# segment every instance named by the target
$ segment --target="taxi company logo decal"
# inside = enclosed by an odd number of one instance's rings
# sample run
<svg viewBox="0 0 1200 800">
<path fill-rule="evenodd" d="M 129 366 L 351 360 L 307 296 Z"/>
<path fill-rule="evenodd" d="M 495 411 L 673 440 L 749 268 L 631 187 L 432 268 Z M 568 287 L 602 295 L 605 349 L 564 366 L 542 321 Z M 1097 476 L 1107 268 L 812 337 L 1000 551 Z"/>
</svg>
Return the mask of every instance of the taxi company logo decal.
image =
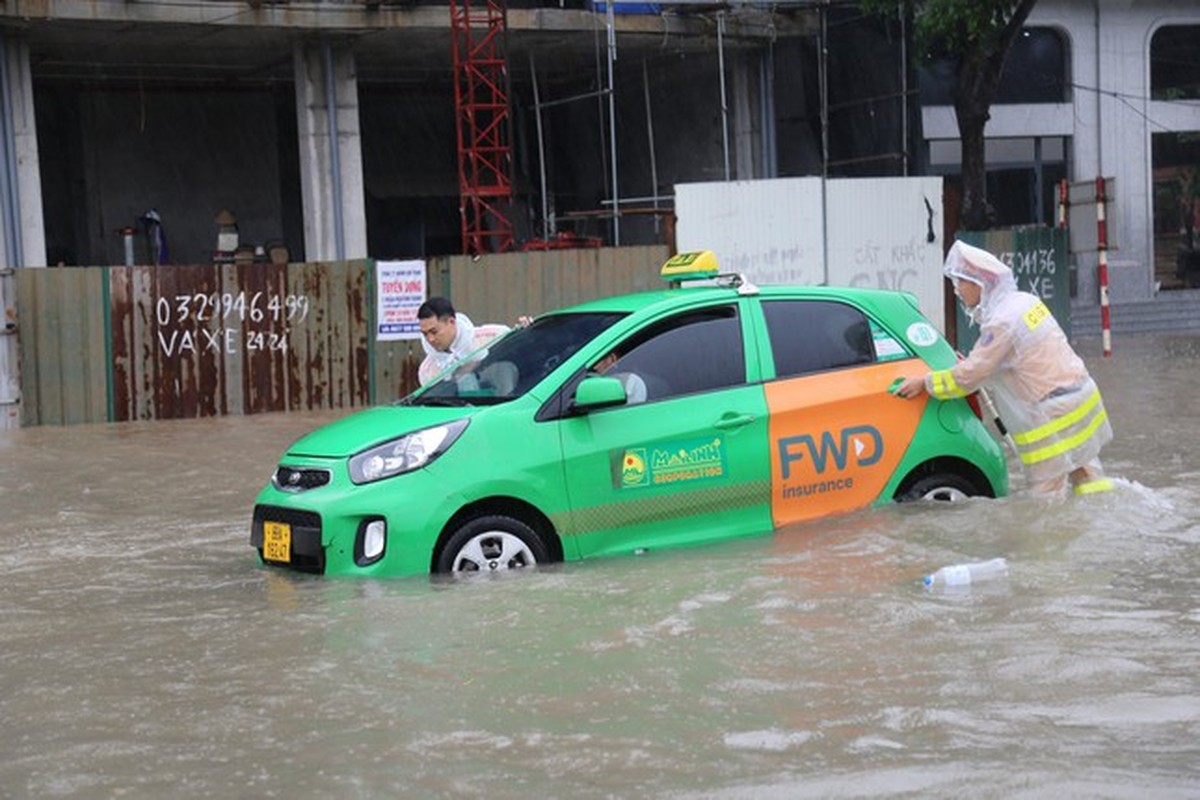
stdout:
<svg viewBox="0 0 1200 800">
<path fill-rule="evenodd" d="M 647 484 L 647 472 L 644 448 L 633 448 L 625 451 L 622 462 L 621 485 L 625 487 L 642 486 Z"/>
<path fill-rule="evenodd" d="M 792 476 L 792 465 L 807 458 L 817 474 L 823 477 L 831 462 L 838 472 L 846 470 L 852 456 L 857 467 L 868 467 L 879 462 L 883 454 L 883 439 L 878 429 L 870 425 L 859 425 L 842 429 L 835 438 L 833 431 L 822 431 L 817 439 L 810 434 L 780 438 L 777 443 L 782 479 L 787 482 Z M 826 492 L 854 488 L 854 476 L 850 475 L 800 485 L 784 486 L 782 492 L 785 499 Z"/>
<path fill-rule="evenodd" d="M 627 488 L 652 485 L 661 485 L 722 477 L 725 473 L 725 452 L 722 438 L 713 438 L 672 443 L 648 448 L 630 448 L 624 451 L 622 458 L 621 477 L 621 487 Z"/>
<path fill-rule="evenodd" d="M 920 347 L 927 347 L 935 344 L 938 340 L 938 335 L 936 330 L 930 325 L 924 322 L 917 322 L 910 325 L 906 331 L 906 338 L 914 345 Z"/>
</svg>

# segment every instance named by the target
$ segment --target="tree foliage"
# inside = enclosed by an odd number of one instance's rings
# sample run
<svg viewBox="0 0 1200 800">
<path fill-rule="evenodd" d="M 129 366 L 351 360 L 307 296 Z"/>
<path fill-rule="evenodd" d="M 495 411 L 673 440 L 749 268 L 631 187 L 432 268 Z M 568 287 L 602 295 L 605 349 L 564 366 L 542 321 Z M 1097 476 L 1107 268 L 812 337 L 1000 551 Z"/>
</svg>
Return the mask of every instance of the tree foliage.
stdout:
<svg viewBox="0 0 1200 800">
<path fill-rule="evenodd" d="M 1021 23 L 1034 3 L 1011 0 L 916 0 L 912 3 L 916 42 L 927 57 L 959 56 L 968 50 L 995 51 L 1015 34 L 1006 35 L 1011 29 L 1011 22 L 1018 18 L 1017 12 L 1021 6 L 1028 6 L 1021 18 Z M 880 0 L 872 0 L 877 6 L 884 7 Z"/>
<path fill-rule="evenodd" d="M 962 204 L 960 210 L 960 225 L 966 229 L 982 230 L 991 226 L 995 214 L 987 199 L 984 151 L 984 130 L 1000 81 L 1007 56 L 1037 0 L 871 0 L 862 0 L 863 9 L 878 14 L 895 15 L 898 10 L 912 20 L 915 43 L 922 58 L 927 61 L 949 58 L 957 62 L 957 77 L 953 95 L 962 148 Z"/>
</svg>

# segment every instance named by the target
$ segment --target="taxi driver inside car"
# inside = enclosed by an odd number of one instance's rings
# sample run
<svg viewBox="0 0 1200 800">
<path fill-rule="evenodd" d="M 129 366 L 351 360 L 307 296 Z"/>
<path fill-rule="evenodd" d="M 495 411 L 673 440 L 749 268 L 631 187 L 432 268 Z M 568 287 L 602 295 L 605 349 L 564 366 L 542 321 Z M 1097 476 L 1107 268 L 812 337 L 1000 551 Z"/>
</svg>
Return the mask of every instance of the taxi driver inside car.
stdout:
<svg viewBox="0 0 1200 800">
<path fill-rule="evenodd" d="M 927 369 L 952 366 L 955 352 L 921 314 L 911 294 L 840 287 L 757 287 L 738 276 L 720 276 L 712 252 L 680 254 L 662 266 L 671 289 L 605 298 L 550 313 L 487 344 L 487 354 L 465 355 L 464 364 L 479 373 L 503 363 L 510 378 L 506 390 L 467 387 L 453 368 L 397 403 L 361 411 L 313 431 L 290 447 L 256 503 L 250 539 L 267 565 L 325 574 L 393 575 L 502 569 L 766 533 L 783 525 L 895 500 L 1004 495 L 1008 485 L 1003 453 L 965 401 L 894 403 L 885 389 L 920 360 Z"/>
</svg>

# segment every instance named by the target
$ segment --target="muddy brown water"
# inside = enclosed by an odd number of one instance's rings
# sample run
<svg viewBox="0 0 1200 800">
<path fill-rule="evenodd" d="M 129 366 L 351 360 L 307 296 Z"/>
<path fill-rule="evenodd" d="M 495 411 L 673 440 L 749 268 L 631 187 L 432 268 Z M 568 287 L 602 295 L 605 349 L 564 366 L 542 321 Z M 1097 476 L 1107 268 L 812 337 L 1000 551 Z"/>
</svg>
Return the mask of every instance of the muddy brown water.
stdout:
<svg viewBox="0 0 1200 800">
<path fill-rule="evenodd" d="M 1104 455 L 1116 492 L 1055 505 L 1021 496 L 955 505 L 888 507 L 727 544 L 559 567 L 510 578 L 450 585 L 419 579 L 368 581 L 294 576 L 260 568 L 246 538 L 253 498 L 289 442 L 335 413 L 0 431 L 0 798 L 322 797 L 650 797 L 780 798 L 895 797 L 1200 798 L 1200 336 L 1118 338 L 1110 359 L 1089 341 L 1080 346 L 1104 392 L 1117 436 Z M 952 592 L 927 592 L 918 579 L 941 565 L 998 556 L 1009 559 L 1009 577 Z"/>
</svg>

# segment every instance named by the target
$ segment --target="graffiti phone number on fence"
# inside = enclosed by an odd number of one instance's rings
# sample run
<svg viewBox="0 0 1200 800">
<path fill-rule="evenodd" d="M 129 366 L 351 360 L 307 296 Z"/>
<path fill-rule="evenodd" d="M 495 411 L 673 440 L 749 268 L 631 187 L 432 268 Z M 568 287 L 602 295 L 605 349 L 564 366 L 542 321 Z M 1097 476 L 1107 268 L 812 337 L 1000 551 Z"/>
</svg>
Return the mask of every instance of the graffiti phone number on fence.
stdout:
<svg viewBox="0 0 1200 800">
<path fill-rule="evenodd" d="M 309 312 L 309 301 L 306 295 L 289 294 L 285 296 L 257 291 L 248 300 L 245 290 L 235 293 L 228 292 L 200 293 L 188 295 L 176 295 L 173 300 L 162 296 L 157 301 L 156 314 L 159 325 L 182 324 L 190 319 L 199 322 L 218 320 L 224 322 L 234 317 L 240 321 L 262 322 L 268 320 L 302 322 Z"/>
<path fill-rule="evenodd" d="M 160 348 L 167 357 L 202 352 L 236 354 L 243 344 L 247 351 L 288 351 L 290 326 L 282 331 L 247 330 L 242 333 L 237 326 L 246 321 L 252 324 L 285 322 L 301 323 L 309 313 L 309 300 L 305 295 L 289 294 L 284 296 L 258 291 L 248 297 L 245 291 L 241 292 L 181 294 L 172 298 L 159 297 L 156 304 L 157 336 Z"/>
</svg>

